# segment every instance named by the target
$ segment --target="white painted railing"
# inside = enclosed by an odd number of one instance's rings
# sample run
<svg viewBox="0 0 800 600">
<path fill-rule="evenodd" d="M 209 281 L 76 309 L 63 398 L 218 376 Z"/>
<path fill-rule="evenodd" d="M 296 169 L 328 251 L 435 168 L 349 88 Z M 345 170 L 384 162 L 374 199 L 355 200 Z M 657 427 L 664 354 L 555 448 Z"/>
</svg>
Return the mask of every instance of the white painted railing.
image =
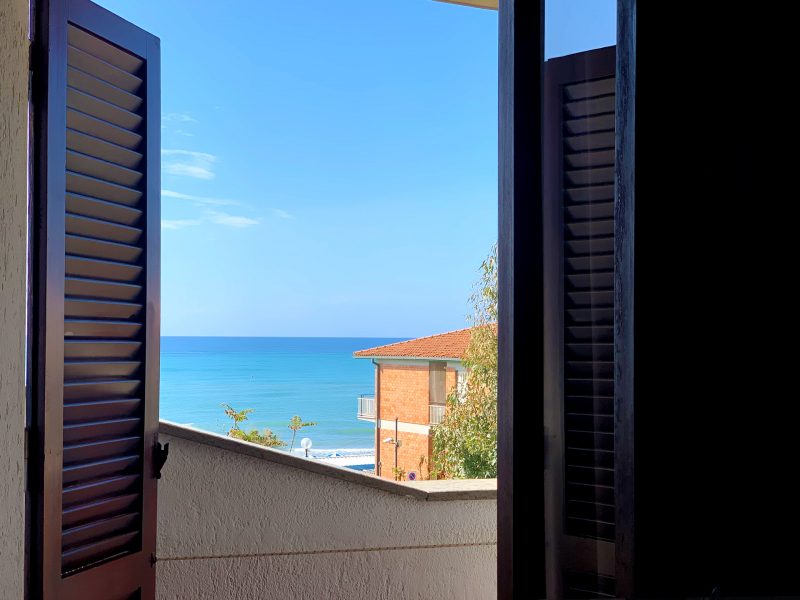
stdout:
<svg viewBox="0 0 800 600">
<path fill-rule="evenodd" d="M 435 405 L 431 404 L 433 405 L 429 405 L 429 421 L 430 425 L 436 425 L 441 423 L 444 417 L 445 411 L 445 405 Z"/>
<path fill-rule="evenodd" d="M 358 397 L 358 408 L 357 417 L 361 419 L 376 419 L 376 403 L 374 395 L 362 395 Z"/>
</svg>

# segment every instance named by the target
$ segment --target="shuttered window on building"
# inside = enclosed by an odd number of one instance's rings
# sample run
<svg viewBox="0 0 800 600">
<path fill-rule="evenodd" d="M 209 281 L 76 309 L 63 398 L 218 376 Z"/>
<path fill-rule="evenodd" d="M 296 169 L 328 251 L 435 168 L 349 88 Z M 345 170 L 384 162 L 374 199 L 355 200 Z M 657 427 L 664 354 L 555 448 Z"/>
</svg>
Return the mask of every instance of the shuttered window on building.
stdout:
<svg viewBox="0 0 800 600">
<path fill-rule="evenodd" d="M 548 337 L 546 419 L 549 435 L 547 485 L 551 519 L 548 536 L 559 539 L 553 546 L 562 550 L 549 572 L 561 597 L 596 597 L 614 593 L 613 585 L 616 508 L 615 481 L 614 392 L 614 280 L 615 48 L 606 48 L 553 59 L 545 64 L 545 191 L 547 300 L 546 313 Z"/>
<path fill-rule="evenodd" d="M 158 425 L 160 173 L 159 40 L 87 0 L 52 0 L 41 7 L 38 19 L 34 106 L 36 129 L 36 287 L 37 320 L 34 326 L 38 460 L 38 498 L 34 568 L 41 577 L 41 595 L 47 599 L 152 598 L 154 593 L 155 509 L 156 484 L 152 465 Z"/>
</svg>

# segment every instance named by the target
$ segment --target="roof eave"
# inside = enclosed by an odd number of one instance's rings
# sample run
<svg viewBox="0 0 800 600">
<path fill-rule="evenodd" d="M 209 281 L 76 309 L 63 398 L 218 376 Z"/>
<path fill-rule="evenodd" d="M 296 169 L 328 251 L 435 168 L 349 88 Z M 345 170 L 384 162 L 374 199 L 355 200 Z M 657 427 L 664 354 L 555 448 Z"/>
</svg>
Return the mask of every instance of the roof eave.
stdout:
<svg viewBox="0 0 800 600">
<path fill-rule="evenodd" d="M 459 362 L 463 361 L 463 358 L 453 357 L 414 356 L 394 356 L 372 355 L 364 355 L 360 356 L 354 354 L 354 358 L 359 359 L 393 360 L 402 360 L 406 361 L 410 360 L 427 361 L 450 361 Z"/>
</svg>

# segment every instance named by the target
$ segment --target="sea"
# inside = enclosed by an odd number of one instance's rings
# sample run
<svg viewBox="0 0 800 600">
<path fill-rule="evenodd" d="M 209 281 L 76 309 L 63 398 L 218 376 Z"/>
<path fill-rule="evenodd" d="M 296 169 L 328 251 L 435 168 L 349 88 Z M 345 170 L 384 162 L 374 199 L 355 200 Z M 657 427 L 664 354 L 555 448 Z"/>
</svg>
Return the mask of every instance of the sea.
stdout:
<svg viewBox="0 0 800 600">
<path fill-rule="evenodd" d="M 353 359 L 354 351 L 399 341 L 403 338 L 231 337 L 161 337 L 160 418 L 216 433 L 226 433 L 233 423 L 224 413 L 223 403 L 237 410 L 253 409 L 247 421 L 242 424 L 243 429 L 268 427 L 287 443 L 291 440 L 290 419 L 295 415 L 316 425 L 298 431 L 295 448 L 303 437 L 311 438 L 315 454 L 327 450 L 372 449 L 374 442 L 374 424 L 356 419 L 358 395 L 374 393 L 374 367 L 370 359 Z"/>
</svg>

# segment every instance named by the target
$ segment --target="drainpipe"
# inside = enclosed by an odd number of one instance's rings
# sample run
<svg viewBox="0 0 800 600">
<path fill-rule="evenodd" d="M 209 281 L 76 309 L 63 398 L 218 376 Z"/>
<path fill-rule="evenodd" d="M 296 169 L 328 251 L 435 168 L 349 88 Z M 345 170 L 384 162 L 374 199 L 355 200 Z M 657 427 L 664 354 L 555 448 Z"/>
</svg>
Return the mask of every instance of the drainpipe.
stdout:
<svg viewBox="0 0 800 600">
<path fill-rule="evenodd" d="M 400 443 L 399 439 L 398 422 L 399 418 L 397 416 L 395 419 L 395 435 L 394 440 L 395 452 L 394 467 L 396 473 L 398 466 L 398 455 Z"/>
<path fill-rule="evenodd" d="M 375 473 L 377 476 L 381 476 L 380 457 L 380 447 L 381 443 L 380 436 L 380 365 L 372 358 L 372 362 L 375 367 L 375 446 Z"/>
</svg>

